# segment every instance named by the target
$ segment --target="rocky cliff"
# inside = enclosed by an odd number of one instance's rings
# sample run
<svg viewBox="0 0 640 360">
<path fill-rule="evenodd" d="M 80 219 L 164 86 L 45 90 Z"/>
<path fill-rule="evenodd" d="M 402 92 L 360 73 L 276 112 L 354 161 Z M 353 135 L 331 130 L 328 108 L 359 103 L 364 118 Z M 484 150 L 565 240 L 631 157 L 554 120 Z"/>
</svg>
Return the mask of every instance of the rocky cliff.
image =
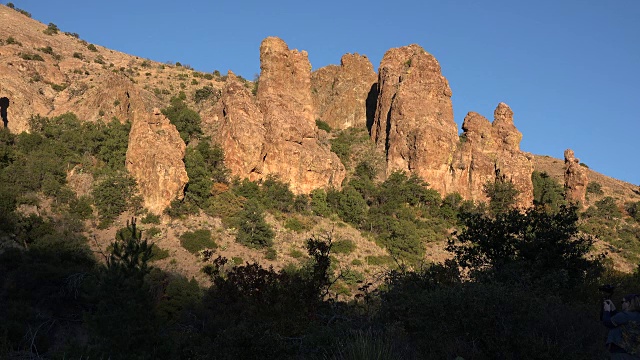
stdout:
<svg viewBox="0 0 640 360">
<path fill-rule="evenodd" d="M 463 131 L 458 148 L 454 155 L 454 159 L 451 169 L 453 180 L 453 187 L 467 199 L 487 200 L 483 190 L 484 185 L 488 182 L 493 182 L 497 175 L 503 176 L 512 182 L 519 193 L 516 203 L 521 207 L 531 206 L 533 199 L 533 188 L 531 177 L 533 167 L 532 156 L 519 150 L 519 144 L 522 136 L 513 123 L 513 112 L 506 104 L 500 103 L 495 110 L 493 123 L 489 122 L 486 118 L 479 114 L 471 112 L 465 117 L 462 127 Z"/>
<path fill-rule="evenodd" d="M 314 71 L 311 76 L 312 98 L 315 118 L 324 121 L 330 125 L 332 129 L 344 129 L 350 127 L 360 127 L 371 126 L 375 109 L 375 101 L 377 97 L 377 76 L 371 63 L 366 56 L 355 54 L 346 54 L 342 56 L 340 66 L 330 65 Z"/>
<path fill-rule="evenodd" d="M 244 85 L 233 73 L 229 74 L 227 81 L 213 115 L 203 119 L 205 133 L 222 145 L 226 155 L 226 164 L 235 176 L 257 181 L 273 174 L 290 184 L 291 190 L 297 193 L 308 193 L 315 188 L 331 186 L 339 188 L 345 175 L 344 167 L 336 155 L 330 151 L 329 146 L 319 141 L 311 98 L 310 75 L 311 66 L 305 51 L 290 50 L 284 41 L 278 38 L 273 37 L 263 40 L 260 49 L 261 71 L 257 95 L 255 99 Z"/>
<path fill-rule="evenodd" d="M 183 161 L 186 147 L 177 130 L 157 108 L 147 116 L 139 116 L 133 121 L 129 137 L 129 143 L 126 156 L 126 168 L 136 180 L 146 208 L 152 213 L 159 214 L 170 204 L 173 199 L 182 198 L 184 188 L 188 181 L 188 178 Z"/>
<path fill-rule="evenodd" d="M 383 57 L 379 71 L 379 92 L 374 123 L 370 134 L 380 151 L 385 153 L 387 161 L 387 173 L 398 170 L 414 173 L 426 180 L 430 186 L 443 194 L 457 192 L 467 199 L 486 200 L 483 190 L 484 184 L 495 179 L 498 174 L 511 180 L 519 191 L 518 205 L 522 207 L 530 206 L 533 198 L 533 187 L 531 181 L 533 166 L 528 155 L 520 151 L 519 144 L 522 136 L 513 124 L 513 113 L 507 105 L 502 103 L 495 110 L 493 124 L 477 113 L 468 113 L 463 125 L 463 134 L 459 136 L 453 117 L 451 98 L 452 93 L 436 59 L 416 44 L 405 47 L 389 50 Z"/>
<path fill-rule="evenodd" d="M 255 101 L 254 97 L 239 78 L 237 78 L 233 72 L 229 72 L 221 97 L 215 107 L 213 115 L 203 117 L 203 131 L 225 150 L 225 164 L 233 175 L 243 178 L 248 178 L 253 181 L 263 178 L 262 163 L 262 156 L 266 132 L 264 125 L 263 116 Z"/>
</svg>

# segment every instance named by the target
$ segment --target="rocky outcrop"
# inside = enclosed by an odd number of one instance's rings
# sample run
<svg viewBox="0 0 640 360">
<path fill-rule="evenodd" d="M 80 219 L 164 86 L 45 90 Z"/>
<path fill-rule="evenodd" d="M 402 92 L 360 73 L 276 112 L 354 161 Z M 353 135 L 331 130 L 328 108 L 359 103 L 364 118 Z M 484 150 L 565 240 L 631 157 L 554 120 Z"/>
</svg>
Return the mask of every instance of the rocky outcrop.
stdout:
<svg viewBox="0 0 640 360">
<path fill-rule="evenodd" d="M 531 177 L 533 170 L 532 156 L 521 151 L 519 147 L 522 136 L 513 123 L 513 112 L 505 103 L 500 103 L 494 112 L 494 119 L 493 124 L 480 114 L 471 112 L 465 117 L 462 127 L 463 131 L 451 168 L 453 182 L 452 187 L 465 198 L 484 201 L 488 200 L 482 187 L 488 182 L 494 182 L 498 175 L 513 183 L 519 194 L 516 200 L 516 205 L 522 208 L 531 206 L 533 199 L 533 188 Z"/>
<path fill-rule="evenodd" d="M 342 56 L 340 66 L 332 65 L 324 67 L 313 72 L 311 76 L 311 92 L 315 113 L 315 118 L 324 121 L 330 125 L 332 129 L 344 129 L 350 127 L 358 127 L 363 128 L 372 124 L 375 110 L 375 101 L 377 97 L 377 76 L 371 63 L 366 56 L 355 54 L 346 54 Z"/>
<path fill-rule="evenodd" d="M 588 183 L 587 169 L 581 165 L 579 159 L 575 158 L 573 150 L 569 149 L 564 150 L 565 167 L 564 180 L 565 194 L 565 198 L 568 202 L 580 204 L 584 206 L 586 198 L 586 190 Z"/>
<path fill-rule="evenodd" d="M 262 164 L 262 154 L 265 143 L 265 128 L 263 124 L 263 116 L 256 104 L 252 95 L 243 83 L 233 73 L 229 72 L 226 83 L 222 91 L 221 97 L 217 104 L 212 122 L 205 118 L 203 120 L 203 129 L 207 135 L 211 136 L 212 140 L 221 145 L 225 152 L 225 164 L 232 174 L 241 178 L 248 178 L 252 181 L 258 180 L 263 177 Z"/>
<path fill-rule="evenodd" d="M 386 154 L 387 174 L 397 170 L 401 170 L 414 173 L 424 179 L 435 189 L 443 193 L 457 191 L 451 187 L 450 163 L 458 141 L 458 130 L 453 118 L 450 88 L 446 78 L 442 76 L 440 66 L 436 59 L 417 45 L 411 45 L 406 47 L 391 49 L 383 57 L 379 71 L 377 108 L 371 133 L 378 149 Z"/>
<path fill-rule="evenodd" d="M 265 131 L 265 141 L 261 156 L 263 177 L 269 174 L 276 174 L 284 181 L 290 183 L 292 191 L 299 193 L 307 193 L 316 188 L 330 186 L 339 187 L 345 175 L 344 167 L 336 155 L 330 151 L 329 146 L 318 142 L 311 96 L 310 81 L 311 66 L 305 51 L 289 50 L 285 42 L 278 38 L 270 37 L 263 41 L 260 48 L 261 71 L 257 96 L 258 107 L 263 115 Z"/>
<path fill-rule="evenodd" d="M 158 109 L 154 109 L 153 113 L 146 116 L 140 116 L 134 119 L 129 137 L 129 143 L 126 156 L 126 168 L 136 180 L 146 208 L 154 214 L 160 214 L 175 198 L 182 198 L 184 188 L 188 181 L 188 178 L 183 161 L 186 147 L 176 128 Z"/>
</svg>

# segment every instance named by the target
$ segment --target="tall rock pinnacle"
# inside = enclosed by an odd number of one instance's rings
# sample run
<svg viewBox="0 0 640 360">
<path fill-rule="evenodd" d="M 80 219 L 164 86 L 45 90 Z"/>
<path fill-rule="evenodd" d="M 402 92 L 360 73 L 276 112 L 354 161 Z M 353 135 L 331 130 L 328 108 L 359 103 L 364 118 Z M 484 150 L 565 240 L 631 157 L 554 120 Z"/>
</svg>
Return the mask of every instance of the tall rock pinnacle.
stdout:
<svg viewBox="0 0 640 360">
<path fill-rule="evenodd" d="M 440 66 L 436 59 L 416 44 L 404 47 L 392 49 L 387 52 L 382 59 L 379 71 L 379 90 L 376 113 L 371 132 L 371 136 L 379 150 L 386 154 L 387 174 L 397 170 L 402 170 L 414 173 L 426 180 L 433 188 L 443 193 L 451 192 L 449 168 L 452 154 L 455 150 L 458 139 L 457 127 L 454 121 L 451 100 L 452 93 L 446 78 L 442 76 Z"/>
</svg>

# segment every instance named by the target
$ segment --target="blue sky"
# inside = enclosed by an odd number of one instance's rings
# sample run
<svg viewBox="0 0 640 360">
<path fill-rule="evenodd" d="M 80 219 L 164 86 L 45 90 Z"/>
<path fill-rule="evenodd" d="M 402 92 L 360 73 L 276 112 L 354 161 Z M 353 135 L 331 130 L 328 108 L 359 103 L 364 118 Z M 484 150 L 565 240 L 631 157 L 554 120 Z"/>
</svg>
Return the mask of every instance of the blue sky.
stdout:
<svg viewBox="0 0 640 360">
<path fill-rule="evenodd" d="M 355 52 L 369 56 L 376 70 L 384 53 L 391 48 L 417 43 L 437 58 L 452 88 L 455 119 L 459 127 L 468 111 L 475 111 L 492 120 L 494 108 L 501 100 L 512 107 L 517 128 L 523 133 L 521 150 L 562 159 L 565 148 L 572 148 L 581 161 L 597 172 L 636 184 L 640 184 L 640 53 L 640 0 L 543 0 L 524 2 L 500 0 L 424 0 L 370 1 L 328 0 L 317 2 L 298 0 L 246 1 L 238 0 L 148 1 L 144 0 L 80 1 L 13 0 L 16 6 L 32 13 L 34 18 L 44 23 L 54 22 L 63 31 L 79 33 L 82 39 L 130 54 L 163 62 L 178 61 L 200 71 L 231 70 L 251 80 L 259 71 L 259 44 L 267 36 L 279 36 L 292 48 L 307 50 L 314 69 L 339 62 L 342 54 Z"/>
</svg>

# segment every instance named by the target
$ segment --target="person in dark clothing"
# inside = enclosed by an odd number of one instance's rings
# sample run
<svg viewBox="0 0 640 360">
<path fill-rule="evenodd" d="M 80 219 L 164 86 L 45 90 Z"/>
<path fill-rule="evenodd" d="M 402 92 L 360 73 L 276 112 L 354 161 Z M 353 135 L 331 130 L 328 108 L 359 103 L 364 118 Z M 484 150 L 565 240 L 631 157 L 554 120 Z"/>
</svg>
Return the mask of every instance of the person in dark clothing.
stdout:
<svg viewBox="0 0 640 360">
<path fill-rule="evenodd" d="M 1 98 L 0 99 L 0 116 L 2 119 L 4 125 L 4 129 L 8 127 L 8 122 L 7 109 L 9 106 L 10 102 L 8 98 L 7 97 L 3 97 Z"/>
<path fill-rule="evenodd" d="M 607 338 L 606 345 L 611 355 L 611 359 L 618 360 L 640 360 L 640 295 L 634 294 L 628 294 L 622 300 L 622 311 L 616 311 L 616 307 L 611 300 L 605 300 L 602 318 L 603 323 L 609 330 Z"/>
</svg>

